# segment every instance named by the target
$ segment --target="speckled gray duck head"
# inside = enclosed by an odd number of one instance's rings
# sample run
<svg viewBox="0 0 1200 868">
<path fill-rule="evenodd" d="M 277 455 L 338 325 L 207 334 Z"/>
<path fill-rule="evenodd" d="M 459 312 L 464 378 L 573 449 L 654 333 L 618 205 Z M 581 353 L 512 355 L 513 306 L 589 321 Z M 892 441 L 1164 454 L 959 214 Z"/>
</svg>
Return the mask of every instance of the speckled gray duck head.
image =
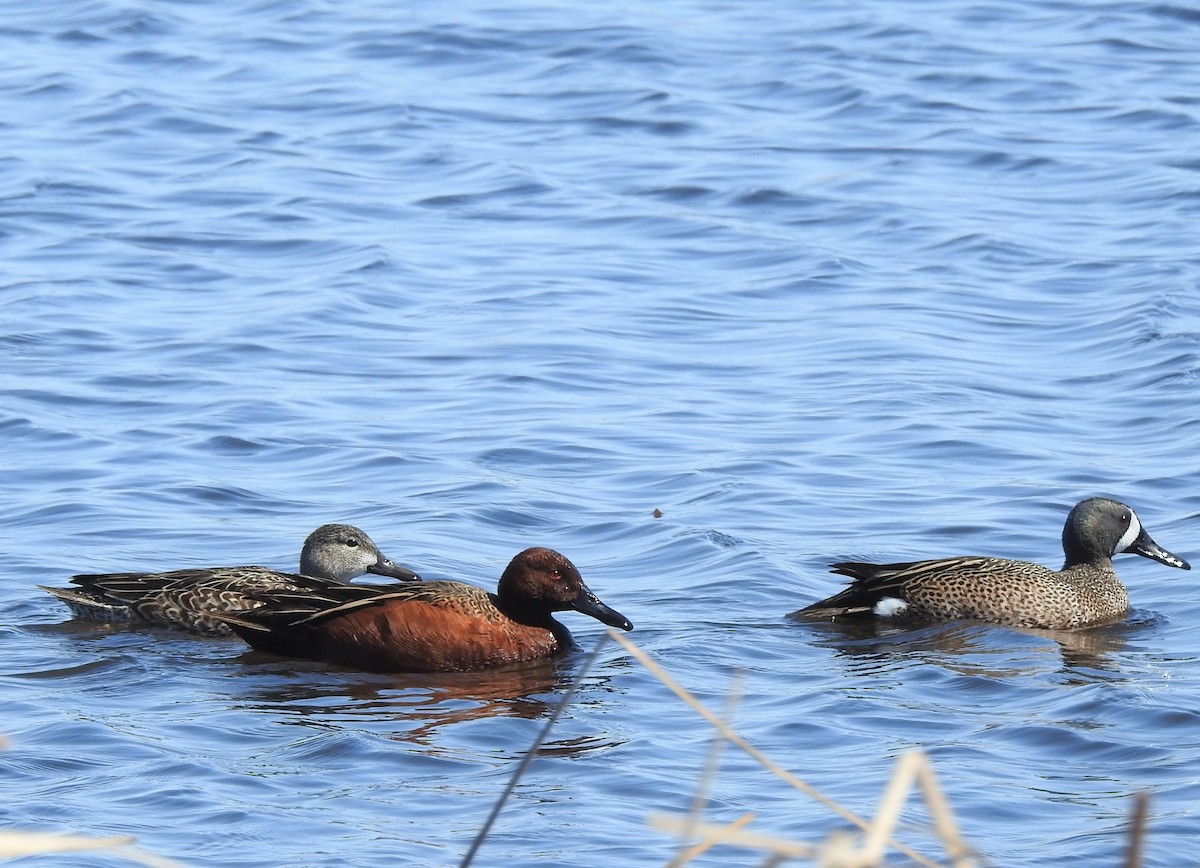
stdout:
<svg viewBox="0 0 1200 868">
<path fill-rule="evenodd" d="M 410 581 L 420 580 L 420 576 L 413 571 L 394 562 L 382 554 L 368 535 L 359 528 L 345 524 L 326 524 L 318 528 L 307 537 L 303 546 L 300 559 L 300 570 L 301 574 L 344 581 L 369 573 Z"/>
<path fill-rule="evenodd" d="M 1111 559 L 1116 553 L 1127 552 L 1137 554 L 1172 567 L 1190 570 L 1189 563 L 1161 547 L 1147 534 L 1133 509 L 1115 500 L 1099 497 L 1094 497 L 1079 502 L 1070 512 L 1064 526 L 1063 545 L 1066 560 L 1064 568 Z"/>
</svg>

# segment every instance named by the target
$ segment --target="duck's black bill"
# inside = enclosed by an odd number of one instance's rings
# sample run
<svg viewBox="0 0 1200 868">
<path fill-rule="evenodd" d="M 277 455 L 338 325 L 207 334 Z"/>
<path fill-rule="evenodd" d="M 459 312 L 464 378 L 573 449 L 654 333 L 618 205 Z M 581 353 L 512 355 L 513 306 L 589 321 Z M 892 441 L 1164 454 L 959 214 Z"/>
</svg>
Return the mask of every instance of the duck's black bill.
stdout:
<svg viewBox="0 0 1200 868">
<path fill-rule="evenodd" d="M 420 581 L 421 577 L 413 571 L 386 558 L 382 558 L 367 569 L 368 572 L 379 575 L 398 579 L 406 581 Z"/>
<path fill-rule="evenodd" d="M 577 611 L 590 616 L 609 626 L 628 631 L 633 629 L 632 623 L 618 612 L 605 604 L 592 592 L 584 585 L 573 603 L 573 608 Z"/>
<path fill-rule="evenodd" d="M 1160 547 L 1143 529 L 1132 544 L 1123 551 L 1133 553 L 1159 562 L 1169 566 L 1186 570 L 1190 570 L 1190 565 L 1187 561 Z"/>
</svg>

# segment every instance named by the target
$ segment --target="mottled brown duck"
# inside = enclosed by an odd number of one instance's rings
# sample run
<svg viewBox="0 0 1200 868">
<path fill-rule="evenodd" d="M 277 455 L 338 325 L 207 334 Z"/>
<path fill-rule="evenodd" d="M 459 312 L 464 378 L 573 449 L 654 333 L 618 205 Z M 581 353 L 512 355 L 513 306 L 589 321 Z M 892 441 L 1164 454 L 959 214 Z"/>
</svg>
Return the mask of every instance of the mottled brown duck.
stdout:
<svg viewBox="0 0 1200 868">
<path fill-rule="evenodd" d="M 1019 627 L 1066 630 L 1097 626 L 1121 620 L 1129 609 L 1128 593 L 1115 572 L 1112 557 L 1121 552 L 1134 553 L 1175 568 L 1190 569 L 1188 562 L 1155 544 L 1130 506 L 1107 498 L 1094 497 L 1079 502 L 1068 515 L 1062 537 L 1066 563 L 1058 572 L 1036 563 L 998 558 L 969 556 L 891 564 L 844 562 L 831 564 L 832 572 L 854 579 L 845 590 L 794 613 L 796 617 L 812 619 L 876 618 L 881 619 L 974 619 Z"/>
<path fill-rule="evenodd" d="M 77 619 L 108 622 L 141 622 L 199 633 L 230 634 L 229 626 L 214 615 L 240 612 L 263 605 L 257 595 L 271 591 L 304 591 L 316 580 L 344 583 L 367 572 L 406 581 L 420 581 L 417 573 L 386 558 L 367 534 L 357 527 L 345 524 L 326 524 L 313 531 L 306 539 L 301 552 L 299 575 L 257 566 L 193 568 L 151 573 L 78 574 L 70 579 L 75 587 L 43 589 L 65 602 Z M 378 586 L 352 585 L 348 594 L 372 592 Z"/>
</svg>

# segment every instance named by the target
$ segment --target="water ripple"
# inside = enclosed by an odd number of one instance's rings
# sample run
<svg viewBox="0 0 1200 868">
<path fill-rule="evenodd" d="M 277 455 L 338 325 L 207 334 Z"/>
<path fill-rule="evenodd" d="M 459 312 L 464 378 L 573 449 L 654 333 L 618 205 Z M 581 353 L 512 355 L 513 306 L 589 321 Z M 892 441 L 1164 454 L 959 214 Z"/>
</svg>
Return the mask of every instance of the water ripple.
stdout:
<svg viewBox="0 0 1200 868">
<path fill-rule="evenodd" d="M 60 584 L 76 572 L 260 562 L 291 569 L 302 537 L 322 521 L 351 520 L 423 574 L 493 584 L 516 550 L 539 543 L 564 550 L 603 597 L 639 624 L 634 637 L 714 708 L 744 672 L 736 723 L 749 740 L 839 799 L 870 812 L 900 751 L 926 748 L 971 843 L 997 864 L 1113 862 L 1133 791 L 1154 790 L 1147 864 L 1169 864 L 1194 838 L 1197 667 L 1190 627 L 1200 615 L 1189 574 L 1119 556 L 1135 611 L 1124 625 L 1082 635 L 1042 635 L 972 624 L 855 633 L 784 617 L 837 585 L 826 564 L 840 558 L 906 559 L 973 552 L 1059 563 L 1062 517 L 1075 499 L 1104 492 L 1131 502 L 1162 544 L 1184 553 L 1199 506 L 1190 458 L 1200 445 L 1191 387 L 1200 369 L 1196 206 L 1194 12 L 1177 4 L 809 4 L 802 23 L 770 6 L 684 2 L 605 9 L 347 6 L 229 2 L 144 9 L 69 1 L 53 16 L 13 7 L 5 20 L 0 235 L 6 249 L 3 411 L 8 576 L 0 585 L 11 718 L 5 725 L 4 825 L 130 835 L 185 864 L 438 864 L 458 858 L 578 666 L 578 658 L 491 676 L 375 676 L 248 653 L 238 642 L 76 623 L 35 584 Z M 684 811 L 697 784 L 712 733 L 648 674 L 608 647 L 517 790 L 484 851 L 489 862 L 661 865 L 672 845 L 645 826 L 649 810 Z M 753 811 L 758 832 L 824 840 L 830 816 L 727 751 L 708 808 L 717 820 Z M 593 620 L 562 615 L 585 648 L 601 634 Z M 707 865 L 743 857 L 717 849 Z"/>
</svg>

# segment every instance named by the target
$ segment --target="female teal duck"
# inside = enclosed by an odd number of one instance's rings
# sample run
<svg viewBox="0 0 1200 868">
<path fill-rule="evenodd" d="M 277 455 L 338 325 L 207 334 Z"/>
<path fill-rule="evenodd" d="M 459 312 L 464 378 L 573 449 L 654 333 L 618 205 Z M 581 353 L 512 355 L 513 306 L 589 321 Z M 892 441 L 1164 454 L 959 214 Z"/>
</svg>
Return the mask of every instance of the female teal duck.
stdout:
<svg viewBox="0 0 1200 868">
<path fill-rule="evenodd" d="M 852 584 L 840 593 L 802 609 L 794 615 L 811 619 L 864 618 L 892 618 L 975 619 L 1019 627 L 1068 630 L 1103 625 L 1122 619 L 1129 609 L 1127 591 L 1117 576 L 1111 558 L 1119 552 L 1131 552 L 1186 571 L 1189 563 L 1155 544 L 1130 506 L 1110 499 L 1095 497 L 1078 502 L 1067 517 L 1062 538 L 1066 561 L 1058 572 L 1038 564 L 990 557 L 962 557 L 893 564 L 846 562 L 831 564 L 832 572 L 853 578 Z"/>
<path fill-rule="evenodd" d="M 607 606 L 588 588 L 575 566 L 560 553 L 544 548 L 529 548 L 514 557 L 502 575 L 495 593 L 460 582 L 433 581 L 376 591 L 369 596 L 346 591 L 354 587 L 329 582 L 327 587 L 295 591 L 282 590 L 261 594 L 262 606 L 222 618 L 252 647 L 277 654 L 328 661 L 366 670 L 419 672 L 476 670 L 550 657 L 575 646 L 568 629 L 553 618 L 553 612 L 575 610 L 627 631 L 634 627 L 624 616 Z"/>
<path fill-rule="evenodd" d="M 229 625 L 213 615 L 217 613 L 235 613 L 262 605 L 255 595 L 272 590 L 303 590 L 309 587 L 308 577 L 342 583 L 368 572 L 407 581 L 419 581 L 419 575 L 383 556 L 371 538 L 357 527 L 345 524 L 326 524 L 313 531 L 305 540 L 300 557 L 300 575 L 254 566 L 183 569 L 157 573 L 120 573 L 75 575 L 71 580 L 76 587 L 43 589 L 65 602 L 77 619 L 113 622 L 142 622 L 200 633 L 230 634 Z"/>
</svg>

